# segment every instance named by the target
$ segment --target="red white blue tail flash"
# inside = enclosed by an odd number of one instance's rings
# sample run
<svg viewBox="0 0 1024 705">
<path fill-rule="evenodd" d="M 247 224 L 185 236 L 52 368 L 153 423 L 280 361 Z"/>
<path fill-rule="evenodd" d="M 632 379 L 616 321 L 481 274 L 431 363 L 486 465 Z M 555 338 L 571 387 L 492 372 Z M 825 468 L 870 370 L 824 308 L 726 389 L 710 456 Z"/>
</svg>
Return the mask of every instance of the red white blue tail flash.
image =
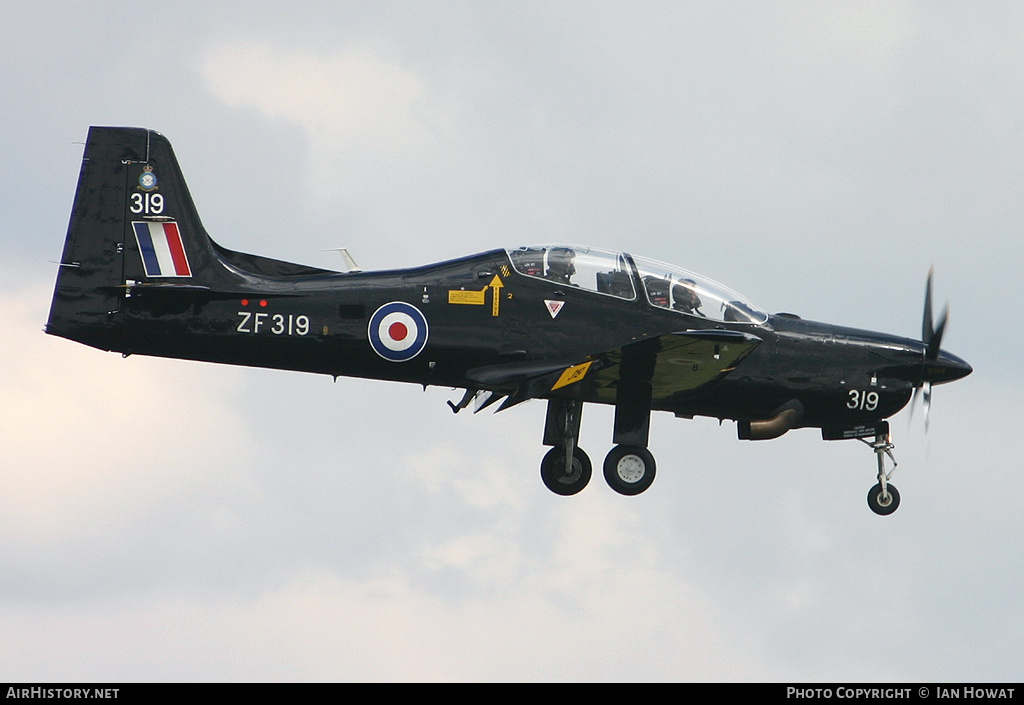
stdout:
<svg viewBox="0 0 1024 705">
<path fill-rule="evenodd" d="M 147 277 L 188 277 L 192 276 L 177 222 L 141 222 L 135 221 L 133 227 Z"/>
</svg>

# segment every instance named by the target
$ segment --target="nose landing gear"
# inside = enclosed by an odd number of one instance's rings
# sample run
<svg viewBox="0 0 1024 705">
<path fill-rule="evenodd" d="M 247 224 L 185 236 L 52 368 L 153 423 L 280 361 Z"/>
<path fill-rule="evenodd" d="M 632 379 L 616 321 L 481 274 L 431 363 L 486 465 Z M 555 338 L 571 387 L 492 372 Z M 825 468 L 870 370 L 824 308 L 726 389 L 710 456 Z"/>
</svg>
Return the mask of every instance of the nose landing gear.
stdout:
<svg viewBox="0 0 1024 705">
<path fill-rule="evenodd" d="M 872 448 L 877 457 L 878 471 L 878 483 L 868 491 L 867 500 L 870 509 L 878 515 L 887 516 L 896 511 L 900 502 L 900 496 L 898 490 L 888 482 L 897 465 L 892 452 L 894 446 L 891 442 L 891 437 L 887 428 L 877 434 L 873 442 L 863 439 L 859 439 Z M 892 461 L 892 469 L 886 472 L 885 467 L 885 455 Z"/>
</svg>

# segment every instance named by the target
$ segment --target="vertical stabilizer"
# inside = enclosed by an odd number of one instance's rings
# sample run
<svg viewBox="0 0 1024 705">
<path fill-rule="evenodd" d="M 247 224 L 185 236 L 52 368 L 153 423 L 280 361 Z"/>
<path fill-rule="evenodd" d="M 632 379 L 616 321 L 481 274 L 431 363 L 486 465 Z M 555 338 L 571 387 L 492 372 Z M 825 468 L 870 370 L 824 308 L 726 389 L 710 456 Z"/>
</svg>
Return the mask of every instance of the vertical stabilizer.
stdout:
<svg viewBox="0 0 1024 705">
<path fill-rule="evenodd" d="M 126 294 L 135 285 L 148 284 L 206 286 L 228 275 L 201 223 L 168 140 L 158 133 L 144 128 L 91 127 L 88 137 L 46 331 L 107 350 L 123 350 L 123 334 L 119 318 Z"/>
</svg>

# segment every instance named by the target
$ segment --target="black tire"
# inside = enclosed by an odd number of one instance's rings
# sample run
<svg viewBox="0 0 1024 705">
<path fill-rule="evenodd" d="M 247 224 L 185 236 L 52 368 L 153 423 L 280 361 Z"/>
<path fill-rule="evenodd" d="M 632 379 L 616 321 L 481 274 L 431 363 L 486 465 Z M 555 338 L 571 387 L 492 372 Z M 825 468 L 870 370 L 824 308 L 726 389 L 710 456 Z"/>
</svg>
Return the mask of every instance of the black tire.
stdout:
<svg viewBox="0 0 1024 705">
<path fill-rule="evenodd" d="M 607 483 L 612 489 L 621 494 L 631 496 L 639 494 L 646 490 L 653 483 L 656 472 L 656 464 L 653 456 L 646 448 L 638 446 L 620 445 L 613 448 L 606 457 L 604 463 L 604 475 Z"/>
<path fill-rule="evenodd" d="M 895 512 L 899 505 L 900 501 L 900 497 L 899 493 L 893 485 L 888 484 L 887 489 L 889 497 L 887 502 L 882 500 L 883 492 L 880 482 L 870 489 L 867 498 L 868 504 L 872 511 L 881 516 L 886 516 Z"/>
<path fill-rule="evenodd" d="M 583 490 L 589 482 L 592 476 L 592 464 L 586 453 L 578 447 L 574 449 L 570 472 L 566 472 L 565 463 L 565 449 L 562 445 L 551 448 L 541 462 L 541 477 L 546 487 L 556 494 L 563 496 L 573 495 Z"/>
</svg>

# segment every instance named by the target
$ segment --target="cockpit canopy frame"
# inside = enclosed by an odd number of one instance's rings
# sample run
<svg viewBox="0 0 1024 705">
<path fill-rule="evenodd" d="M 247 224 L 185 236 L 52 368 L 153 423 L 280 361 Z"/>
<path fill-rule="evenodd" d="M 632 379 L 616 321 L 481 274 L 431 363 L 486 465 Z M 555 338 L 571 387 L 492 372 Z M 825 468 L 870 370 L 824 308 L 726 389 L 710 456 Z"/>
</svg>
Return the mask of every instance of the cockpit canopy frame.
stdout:
<svg viewBox="0 0 1024 705">
<path fill-rule="evenodd" d="M 638 291 L 643 291 L 646 302 L 651 306 L 715 321 L 759 325 L 768 321 L 768 313 L 733 290 L 711 279 L 677 266 L 623 253 L 575 245 L 534 245 L 505 250 L 515 271 L 525 276 L 553 281 L 621 299 L 632 301 L 637 299 Z"/>
</svg>

